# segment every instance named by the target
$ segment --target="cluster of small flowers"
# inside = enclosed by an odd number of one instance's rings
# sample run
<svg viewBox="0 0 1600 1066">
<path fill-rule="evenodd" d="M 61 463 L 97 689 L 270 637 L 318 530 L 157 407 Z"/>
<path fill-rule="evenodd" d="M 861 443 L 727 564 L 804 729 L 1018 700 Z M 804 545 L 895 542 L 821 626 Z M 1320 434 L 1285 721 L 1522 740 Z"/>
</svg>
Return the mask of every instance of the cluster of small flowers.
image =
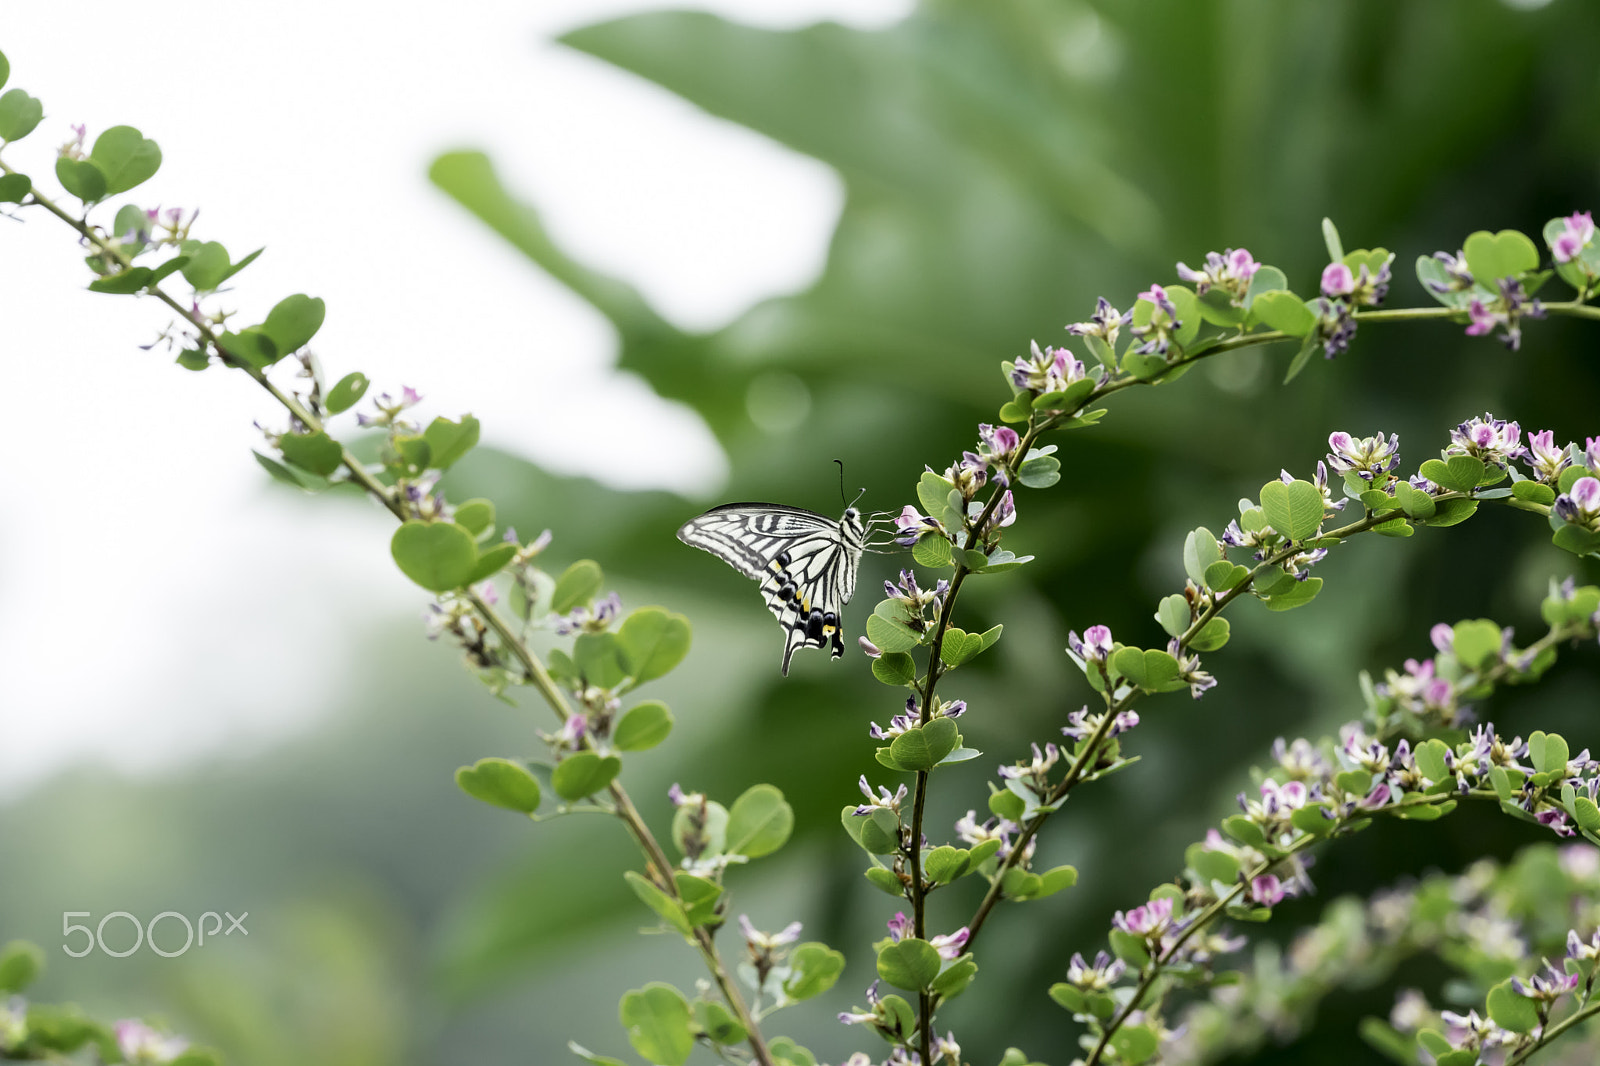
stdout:
<svg viewBox="0 0 1600 1066">
<path fill-rule="evenodd" d="M 899 995 L 880 996 L 877 991 L 879 982 L 875 981 L 866 989 L 867 1011 L 841 1011 L 837 1017 L 842 1024 L 870 1026 L 881 1036 L 895 1045 L 886 1059 L 882 1060 L 882 1066 L 923 1066 L 921 1054 L 908 1045 L 915 1035 L 915 1018 L 908 1003 Z M 930 1066 L 944 1062 L 947 1066 L 961 1066 L 961 1050 L 951 1031 L 942 1036 L 935 1035 L 930 1052 Z M 864 1052 L 856 1052 L 840 1066 L 878 1066 L 877 1061 Z"/>
<path fill-rule="evenodd" d="M 1226 293 L 1232 306 L 1243 307 L 1252 279 L 1261 266 L 1246 249 L 1229 249 L 1222 253 L 1208 252 L 1203 270 L 1194 270 L 1181 261 L 1177 263 L 1176 270 L 1179 277 L 1194 284 L 1196 295 L 1205 295 L 1212 287 Z"/>
<path fill-rule="evenodd" d="M 1139 299 L 1150 304 L 1153 309 L 1146 324 L 1131 326 L 1130 333 L 1141 342 L 1129 350 L 1136 354 L 1152 354 L 1167 355 L 1172 342 L 1172 337 L 1183 325 L 1174 303 L 1163 286 L 1153 283 L 1149 289 L 1138 294 Z"/>
<path fill-rule="evenodd" d="M 1021 832 L 1022 827 L 1008 819 L 993 815 L 981 823 L 977 821 L 975 810 L 968 810 L 966 814 L 955 823 L 955 831 L 958 838 L 968 845 L 975 847 L 991 840 L 999 841 L 999 847 L 995 854 L 1001 864 L 1010 860 L 1014 845 L 1014 837 Z M 1038 841 L 1036 836 L 1029 839 L 1013 865 L 1024 870 L 1029 868 Z"/>
<path fill-rule="evenodd" d="M 1586 843 L 1553 848 L 1543 844 L 1524 849 L 1515 861 L 1502 868 L 1492 860 L 1480 860 L 1457 876 L 1431 875 L 1423 881 L 1377 892 L 1366 903 L 1347 896 L 1326 906 L 1317 924 L 1298 933 L 1285 951 L 1268 946 L 1257 952 L 1251 972 L 1241 982 L 1221 988 L 1183 1013 L 1183 1037 L 1162 1051 L 1169 1066 L 1197 1066 L 1257 1047 L 1268 1038 L 1281 1044 L 1291 1039 L 1315 1017 L 1320 1001 L 1343 985 L 1368 986 L 1418 952 L 1436 953 L 1470 974 L 1510 972 L 1522 968 L 1532 949 L 1553 950 L 1564 941 L 1571 957 L 1582 961 L 1593 945 L 1547 920 L 1534 921 L 1525 930 L 1518 917 L 1552 909 L 1581 930 L 1600 923 L 1600 852 Z M 1450 1027 L 1415 989 L 1399 993 L 1388 1021 L 1397 1032 L 1410 1036 L 1425 1027 Z"/>
<path fill-rule="evenodd" d="M 881 727 L 875 721 L 870 723 L 869 734 L 874 739 L 891 741 L 921 724 L 917 697 L 913 696 L 906 700 L 905 713 L 893 717 L 888 728 Z M 966 702 L 962 700 L 947 701 L 935 696 L 935 705 L 929 720 L 940 718 L 956 718 L 964 714 L 967 708 Z"/>
<path fill-rule="evenodd" d="M 992 478 L 1001 486 L 1007 486 L 992 512 L 977 532 L 980 539 L 985 539 L 998 530 L 1013 524 L 1016 517 L 1014 496 L 1009 486 L 1010 471 L 1018 459 L 1021 441 L 1016 431 L 1007 426 L 980 424 L 978 451 L 967 451 L 942 474 L 928 468 L 928 472 L 940 478 L 959 494 L 965 506 L 964 527 L 977 520 L 985 506 L 974 499 L 980 489 Z M 915 506 L 907 504 L 894 520 L 897 545 L 912 547 L 923 535 L 933 533 L 954 541 L 960 530 L 948 530 L 940 519 L 921 514 Z"/>
<path fill-rule="evenodd" d="M 1317 334 L 1322 340 L 1325 356 L 1330 359 L 1346 351 L 1356 332 L 1355 312 L 1358 307 L 1380 305 L 1386 296 L 1393 277 L 1391 269 L 1394 257 L 1391 252 L 1375 272 L 1364 261 L 1356 271 L 1342 261 L 1329 264 L 1323 271 L 1320 281 L 1320 296 L 1307 303 L 1318 319 Z"/>
<path fill-rule="evenodd" d="M 1088 379 L 1086 365 L 1065 348 L 1047 347 L 1042 350 L 1036 342 L 1031 342 L 1031 357 L 1004 364 L 1013 387 L 1037 397 L 1063 392 L 1076 383 Z M 1097 383 L 1103 383 L 1109 376 L 1103 368 Z M 1043 410 L 1057 410 L 1047 407 Z"/>
</svg>

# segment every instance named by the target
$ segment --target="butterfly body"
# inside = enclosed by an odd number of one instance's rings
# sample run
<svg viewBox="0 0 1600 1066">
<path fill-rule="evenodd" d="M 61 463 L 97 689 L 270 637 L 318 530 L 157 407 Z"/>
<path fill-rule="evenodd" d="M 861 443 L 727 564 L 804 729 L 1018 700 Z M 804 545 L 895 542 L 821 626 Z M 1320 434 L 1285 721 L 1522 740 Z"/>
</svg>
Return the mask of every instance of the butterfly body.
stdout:
<svg viewBox="0 0 1600 1066">
<path fill-rule="evenodd" d="M 786 676 L 793 653 L 801 647 L 831 647 L 834 659 L 843 655 L 842 608 L 853 597 L 860 558 L 865 545 L 866 529 L 859 511 L 851 506 L 838 521 L 808 510 L 766 503 L 736 503 L 719 506 L 685 523 L 678 531 L 679 540 L 715 555 L 746 576 L 759 582 L 763 599 L 786 633 L 782 669 Z"/>
</svg>

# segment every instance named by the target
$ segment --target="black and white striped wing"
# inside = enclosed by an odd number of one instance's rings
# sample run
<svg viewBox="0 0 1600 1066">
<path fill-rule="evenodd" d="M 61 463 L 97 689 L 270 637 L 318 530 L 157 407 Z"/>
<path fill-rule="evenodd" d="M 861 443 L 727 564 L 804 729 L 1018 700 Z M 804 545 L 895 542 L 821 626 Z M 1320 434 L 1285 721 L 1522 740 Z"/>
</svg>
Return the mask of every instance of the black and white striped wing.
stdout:
<svg viewBox="0 0 1600 1066">
<path fill-rule="evenodd" d="M 843 655 L 842 608 L 853 595 L 863 540 L 861 522 L 852 507 L 839 522 L 807 510 L 771 504 L 741 503 L 716 508 L 686 523 L 678 532 L 679 540 L 718 556 L 746 576 L 758 581 L 764 602 L 786 632 L 782 670 L 786 676 L 792 655 L 798 648 L 831 646 L 834 659 Z"/>
</svg>

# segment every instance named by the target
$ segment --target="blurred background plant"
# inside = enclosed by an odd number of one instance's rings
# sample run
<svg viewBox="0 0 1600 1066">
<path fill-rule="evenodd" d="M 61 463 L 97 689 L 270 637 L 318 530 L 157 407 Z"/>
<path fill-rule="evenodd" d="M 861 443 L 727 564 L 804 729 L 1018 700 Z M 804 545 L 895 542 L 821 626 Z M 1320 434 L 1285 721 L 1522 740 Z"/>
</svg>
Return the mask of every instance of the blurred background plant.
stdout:
<svg viewBox="0 0 1600 1066">
<path fill-rule="evenodd" d="M 1600 25 L 1580 0 L 1343 4 L 927 0 L 885 28 L 752 28 L 709 13 L 645 13 L 568 32 L 562 41 L 836 169 L 846 196 L 821 277 L 800 293 L 763 300 L 722 329 L 678 328 L 636 289 L 569 256 L 521 191 L 495 176 L 496 143 L 440 156 L 429 173 L 437 185 L 610 320 L 623 368 L 703 418 L 729 462 L 719 499 L 774 499 L 833 513 L 837 456 L 871 508 L 899 509 L 924 463 L 943 465 L 1005 396 L 997 366 L 1088 315 L 1098 294 L 1127 307 L 1132 292 L 1219 247 L 1246 247 L 1309 292 L 1325 260 L 1317 220 L 1332 215 L 1349 243 L 1399 252 L 1391 307 L 1430 304 L 1405 265 L 1480 228 L 1536 231 L 1544 219 L 1596 205 L 1600 141 L 1588 120 L 1598 100 Z M 0 807 L 0 931 L 52 945 L 57 911 L 251 910 L 251 941 L 182 960 L 55 957 L 38 993 L 112 1011 L 157 1008 L 239 1064 L 564 1061 L 566 1039 L 620 1052 L 614 997 L 639 972 L 689 984 L 692 960 L 667 940 L 634 936 L 647 917 L 616 873 L 631 849 L 610 823 L 573 818 L 531 832 L 460 797 L 450 772 L 484 754 L 530 752 L 543 721 L 493 705 L 441 650 L 426 655 L 410 610 L 359 617 L 359 652 L 316 694 L 343 709 L 314 730 L 247 758 L 211 757 L 151 781 L 69 769 Z M 1005 620 L 1013 636 L 967 673 L 965 735 L 986 759 L 942 782 L 932 822 L 947 825 L 982 798 L 984 777 L 1061 724 L 1089 695 L 1062 651 L 1068 629 L 1105 622 L 1124 640 L 1155 641 L 1154 601 L 1182 583 L 1181 538 L 1194 525 L 1217 527 L 1281 465 L 1305 477 L 1332 430 L 1399 432 L 1407 465 L 1433 455 L 1455 423 L 1486 410 L 1567 439 L 1597 433 L 1595 341 L 1582 322 L 1532 323 L 1519 353 L 1434 323 L 1365 329 L 1348 354 L 1279 386 L 1292 346 L 1214 359 L 1180 385 L 1123 396 L 1100 429 L 1062 441 L 1063 483 L 1029 501 L 1006 546 L 1041 561 L 970 591 L 968 630 Z M 1200 705 L 1173 698 L 1151 706 L 1133 746 L 1141 765 L 1083 793 L 1041 842 L 1041 865 L 1072 861 L 1085 874 L 1074 892 L 997 917 L 979 991 L 953 1003 L 946 1018 L 968 1049 L 1022 1046 L 1046 1061 L 1066 1061 L 1073 1025 L 1043 994 L 1073 951 L 1099 948 L 1107 918 L 1179 868 L 1182 848 L 1225 811 L 1276 735 L 1323 734 L 1360 708 L 1355 674 L 1425 652 L 1431 623 L 1482 614 L 1534 628 L 1549 576 L 1600 577 L 1512 515 L 1490 509 L 1469 525 L 1400 542 L 1357 542 L 1318 569 L 1329 584 L 1312 608 L 1284 617 L 1239 610 L 1230 649 L 1208 664 L 1224 683 Z M 696 649 L 662 689 L 681 723 L 670 744 L 629 766 L 641 802 L 682 776 L 715 796 L 770 780 L 796 807 L 796 838 L 781 855 L 730 881 L 736 905 L 770 928 L 797 913 L 811 936 L 847 949 L 852 965 L 831 995 L 783 1022 L 824 1060 L 843 1059 L 859 1038 L 832 1018 L 870 979 L 869 941 L 893 906 L 868 886 L 836 813 L 874 762 L 865 726 L 895 701 L 853 653 L 838 665 L 803 656 L 787 681 L 776 674 L 778 636 L 746 581 L 672 537 L 699 503 L 665 491 L 622 491 L 482 447 L 449 474 L 451 497 L 494 496 L 504 524 L 555 531 L 554 557 L 601 559 L 631 605 L 659 601 L 694 620 Z M 1471 805 L 1438 826 L 1383 824 L 1330 852 L 1319 867 L 1320 897 L 1283 906 L 1266 935 L 1285 940 L 1333 897 L 1511 852 L 1539 832 Z M 1535 690 L 1499 695 L 1485 713 L 1508 731 L 1561 730 L 1582 745 L 1599 687 L 1581 654 Z M 1389 993 L 1374 989 L 1335 994 L 1297 1042 L 1236 1051 L 1233 1062 L 1335 1063 L 1363 1057 L 1356 1020 L 1389 1011 Z M 590 427 L 571 448 L 614 434 L 609 396 L 574 397 Z M 474 334 L 471 316 L 455 319 L 456 344 L 513 354 L 506 337 Z M 1406 984 L 1439 986 L 1446 970 L 1425 958 L 1401 965 Z M 872 588 L 899 560 L 867 557 L 862 587 Z M 251 669 L 275 671 L 272 642 L 255 640 Z M 645 810 L 664 830 L 665 800 Z"/>
</svg>

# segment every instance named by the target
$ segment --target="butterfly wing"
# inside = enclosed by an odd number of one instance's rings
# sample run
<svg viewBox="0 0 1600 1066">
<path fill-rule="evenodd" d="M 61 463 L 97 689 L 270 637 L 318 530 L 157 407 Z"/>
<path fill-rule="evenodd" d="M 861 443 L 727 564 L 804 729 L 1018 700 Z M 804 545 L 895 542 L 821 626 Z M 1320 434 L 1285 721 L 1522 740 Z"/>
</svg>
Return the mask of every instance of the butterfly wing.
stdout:
<svg viewBox="0 0 1600 1066">
<path fill-rule="evenodd" d="M 794 651 L 803 647 L 832 647 L 834 659 L 843 655 L 842 608 L 853 593 L 863 538 L 859 520 L 851 510 L 840 522 L 810 511 L 773 504 L 743 503 L 718 507 L 686 523 L 678 532 L 679 540 L 718 556 L 744 575 L 760 582 L 764 602 L 786 632 L 782 668 L 785 676 Z"/>
</svg>

